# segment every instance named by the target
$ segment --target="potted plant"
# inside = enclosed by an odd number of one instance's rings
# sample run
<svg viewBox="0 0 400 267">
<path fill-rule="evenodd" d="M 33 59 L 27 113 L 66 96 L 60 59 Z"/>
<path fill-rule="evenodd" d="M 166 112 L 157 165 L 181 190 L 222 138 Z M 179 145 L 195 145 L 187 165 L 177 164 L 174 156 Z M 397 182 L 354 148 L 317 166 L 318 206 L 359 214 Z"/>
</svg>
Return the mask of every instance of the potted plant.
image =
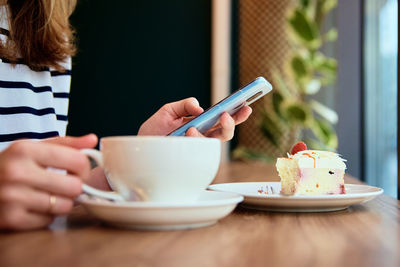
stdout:
<svg viewBox="0 0 400 267">
<path fill-rule="evenodd" d="M 282 131 L 291 131 L 298 132 L 298 138 L 305 140 L 309 147 L 314 149 L 335 150 L 338 144 L 337 136 L 333 126 L 338 120 L 337 113 L 323 104 L 314 99 L 313 95 L 335 83 L 337 75 L 337 61 L 321 52 L 321 48 L 325 43 L 335 41 L 337 37 L 337 31 L 334 27 L 324 32 L 323 27 L 326 16 L 337 4 L 337 0 L 299 0 L 289 11 L 286 21 L 288 39 L 293 50 L 283 67 L 284 72 L 273 71 L 272 80 L 274 88 L 272 95 L 272 105 L 266 105 L 255 111 L 261 114 L 258 124 L 259 128 L 263 135 L 273 146 L 281 147 L 287 152 L 292 144 L 285 144 L 281 139 Z M 239 146 L 234 152 L 234 158 L 272 160 L 274 156 L 265 154 L 261 151 L 252 150 Z"/>
</svg>

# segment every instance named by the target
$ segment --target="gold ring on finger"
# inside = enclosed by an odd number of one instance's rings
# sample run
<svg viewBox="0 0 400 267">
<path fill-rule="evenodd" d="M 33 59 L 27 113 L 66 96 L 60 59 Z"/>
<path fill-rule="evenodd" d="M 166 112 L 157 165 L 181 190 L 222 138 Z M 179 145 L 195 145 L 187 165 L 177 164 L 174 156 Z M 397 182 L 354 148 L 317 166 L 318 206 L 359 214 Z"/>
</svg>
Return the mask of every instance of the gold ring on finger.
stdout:
<svg viewBox="0 0 400 267">
<path fill-rule="evenodd" d="M 49 204 L 48 213 L 52 213 L 55 205 L 56 203 L 56 196 L 52 195 L 50 195 L 49 202 Z"/>
</svg>

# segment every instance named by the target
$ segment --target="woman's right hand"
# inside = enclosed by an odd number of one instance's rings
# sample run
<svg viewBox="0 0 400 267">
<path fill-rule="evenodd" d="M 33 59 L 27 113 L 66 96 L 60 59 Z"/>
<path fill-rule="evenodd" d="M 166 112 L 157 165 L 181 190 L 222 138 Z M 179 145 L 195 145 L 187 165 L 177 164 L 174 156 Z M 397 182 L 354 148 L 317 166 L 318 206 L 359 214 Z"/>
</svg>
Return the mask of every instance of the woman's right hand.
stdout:
<svg viewBox="0 0 400 267">
<path fill-rule="evenodd" d="M 86 181 L 89 177 L 90 171 L 90 164 L 86 156 L 78 151 L 79 149 L 92 148 L 97 144 L 97 137 L 93 134 L 80 137 L 60 137 L 39 141 L 17 141 L 0 153 L 0 228 L 5 229 L 22 230 L 40 228 L 51 224 L 55 216 L 68 213 L 73 207 L 74 199 L 82 192 L 82 181 Z M 49 170 L 48 168 L 66 170 L 67 174 Z"/>
</svg>

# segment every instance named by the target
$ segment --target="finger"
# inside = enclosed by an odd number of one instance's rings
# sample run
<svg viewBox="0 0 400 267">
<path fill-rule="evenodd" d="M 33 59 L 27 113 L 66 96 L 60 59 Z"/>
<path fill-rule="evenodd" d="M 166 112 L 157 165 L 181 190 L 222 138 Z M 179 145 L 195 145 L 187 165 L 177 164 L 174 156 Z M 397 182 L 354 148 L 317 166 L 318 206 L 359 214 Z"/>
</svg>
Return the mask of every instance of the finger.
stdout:
<svg viewBox="0 0 400 267">
<path fill-rule="evenodd" d="M 192 127 L 190 128 L 186 131 L 185 136 L 192 137 L 206 137 L 200 133 L 195 127 Z"/>
<path fill-rule="evenodd" d="M 223 140 L 231 140 L 234 134 L 235 122 L 233 118 L 227 113 L 223 113 L 220 118 L 221 130 L 221 137 L 219 137 Z"/>
<path fill-rule="evenodd" d="M 192 97 L 185 99 L 175 102 L 170 103 L 165 105 L 164 108 L 168 113 L 173 115 L 173 117 L 178 118 L 184 117 L 190 115 L 196 116 L 200 114 L 204 111 L 199 105 L 199 103 L 196 98 Z"/>
<path fill-rule="evenodd" d="M 40 197 L 41 199 L 40 205 L 36 205 L 33 207 L 28 207 L 30 211 L 34 212 L 51 214 L 54 215 L 65 215 L 69 213 L 73 207 L 74 202 L 72 199 L 63 197 L 64 196 L 56 195 L 50 195 L 42 192 Z"/>
<path fill-rule="evenodd" d="M 222 141 L 227 141 L 233 138 L 235 125 L 235 121 L 233 119 L 229 114 L 225 112 L 220 117 L 220 121 L 217 129 L 213 128 L 213 130 L 206 133 L 206 136 L 220 139 Z"/>
<path fill-rule="evenodd" d="M 30 211 L 40 213 L 47 213 L 57 215 L 61 215 L 66 214 L 72 209 L 73 205 L 73 200 L 60 195 L 54 195 L 54 203 L 51 203 L 50 196 L 51 196 L 48 192 L 40 191 L 30 187 L 22 185 L 14 185 L 10 186 L 5 186 L 1 187 L 0 200 L 3 203 L 11 203 L 19 205 Z"/>
<path fill-rule="evenodd" d="M 65 137 L 58 137 L 46 139 L 40 142 L 42 142 L 52 144 L 56 144 L 71 147 L 78 149 L 88 148 L 92 148 L 96 146 L 98 139 L 96 135 L 94 134 L 89 134 L 84 136 L 78 137 L 73 137 L 69 136 Z"/>
<path fill-rule="evenodd" d="M 235 120 L 235 125 L 237 125 L 247 120 L 251 114 L 252 112 L 252 108 L 248 106 L 244 106 L 231 117 Z"/>
<path fill-rule="evenodd" d="M 105 175 L 103 168 L 99 167 L 95 167 L 95 168 L 91 170 L 91 174 L 89 178 L 89 180 L 85 181 L 86 184 L 93 187 L 97 189 L 108 191 L 112 190 L 109 183 L 108 184 L 107 178 Z"/>
<path fill-rule="evenodd" d="M 251 107 L 248 106 L 244 106 L 246 107 L 243 107 L 237 112 L 233 115 L 232 114 L 232 119 L 233 117 L 235 123 L 233 124 L 237 125 L 247 120 L 250 115 L 251 115 L 252 111 Z M 220 122 L 219 122 L 206 132 L 206 136 L 211 137 L 221 138 L 221 130 L 222 126 Z"/>
<path fill-rule="evenodd" d="M 48 170 L 44 169 L 32 162 L 28 162 L 23 165 L 16 165 L 9 167 L 8 174 L 2 177 L 4 182 L 9 183 L 13 185 L 20 184 L 24 184 L 35 188 L 41 190 L 46 191 L 51 193 L 68 197 L 75 197 L 79 195 L 82 191 L 82 183 L 81 179 L 74 175 L 66 174 L 58 172 Z M 0 194 L 7 194 L 7 191 L 3 191 L 4 184 L 2 188 L 1 186 Z"/>
<path fill-rule="evenodd" d="M 46 214 L 33 212 L 27 212 L 26 215 L 26 221 L 25 225 L 23 225 L 24 228 L 22 229 L 37 229 L 45 227 L 50 225 L 54 220 L 55 216 L 50 214 Z"/>
<path fill-rule="evenodd" d="M 65 215 L 69 213 L 73 207 L 74 202 L 72 199 L 68 198 L 58 195 L 51 195 L 44 193 L 36 193 L 37 195 L 32 194 L 32 200 L 35 199 L 36 201 L 35 205 L 31 204 L 26 206 L 28 210 L 33 212 L 40 213 L 56 215 Z M 51 204 L 51 197 L 55 198 L 54 199 L 54 203 Z"/>
<path fill-rule="evenodd" d="M 12 153 L 20 157 L 25 157 L 33 160 L 37 164 L 45 168 L 49 167 L 66 170 L 70 173 L 74 174 L 84 180 L 89 176 L 90 170 L 90 163 L 86 155 L 73 148 L 61 145 L 44 142 L 20 142 L 22 143 L 17 143 L 12 146 Z M 18 167 L 17 165 L 14 171 L 18 173 Z"/>
<path fill-rule="evenodd" d="M 252 108 L 248 106 L 245 106 L 243 107 L 233 115 L 231 116 L 234 120 L 235 121 L 235 125 L 237 125 L 247 120 L 249 116 L 250 116 L 252 112 Z M 222 127 L 220 122 L 219 122 L 207 131 L 206 136 L 209 136 L 210 133 L 214 132 Z M 219 132 L 218 133 L 219 135 Z"/>
<path fill-rule="evenodd" d="M 75 175 L 67 174 L 41 169 L 33 170 L 32 178 L 25 182 L 37 189 L 57 195 L 64 196 L 70 198 L 78 197 L 77 196 L 82 193 L 82 180 Z"/>
<path fill-rule="evenodd" d="M 46 214 L 42 214 L 28 211 L 23 209 L 23 207 L 16 205 L 9 205 L 7 206 L 2 206 L 0 209 L 0 227 L 5 228 L 16 230 L 25 230 L 42 228 L 51 224 L 54 219 L 53 215 Z"/>
</svg>

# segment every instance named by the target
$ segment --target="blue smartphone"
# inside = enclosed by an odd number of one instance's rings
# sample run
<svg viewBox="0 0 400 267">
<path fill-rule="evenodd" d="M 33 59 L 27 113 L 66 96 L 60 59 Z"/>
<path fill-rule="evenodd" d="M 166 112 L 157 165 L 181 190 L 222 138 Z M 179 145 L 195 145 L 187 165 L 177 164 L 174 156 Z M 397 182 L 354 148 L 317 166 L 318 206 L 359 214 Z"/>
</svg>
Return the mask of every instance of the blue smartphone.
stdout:
<svg viewBox="0 0 400 267">
<path fill-rule="evenodd" d="M 249 105 L 254 102 L 261 98 L 272 90 L 272 86 L 264 77 L 259 77 L 247 85 L 233 93 L 208 109 L 192 120 L 186 123 L 172 132 L 167 135 L 170 136 L 184 136 L 187 130 L 192 127 L 196 127 L 199 132 L 204 133 L 215 125 L 218 121 L 222 113 L 227 112 L 232 115 L 245 105 Z"/>
</svg>

